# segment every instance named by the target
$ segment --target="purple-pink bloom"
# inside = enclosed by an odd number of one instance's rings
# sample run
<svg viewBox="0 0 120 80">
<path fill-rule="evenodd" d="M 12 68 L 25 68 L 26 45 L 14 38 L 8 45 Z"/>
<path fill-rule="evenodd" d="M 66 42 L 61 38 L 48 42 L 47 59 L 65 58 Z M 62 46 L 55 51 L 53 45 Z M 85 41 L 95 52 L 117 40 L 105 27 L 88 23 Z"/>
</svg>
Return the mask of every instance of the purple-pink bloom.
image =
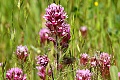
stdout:
<svg viewBox="0 0 120 80">
<path fill-rule="evenodd" d="M 70 34 L 70 25 L 66 23 L 62 23 L 61 27 L 60 28 L 59 30 L 58 28 L 58 33 L 60 37 L 64 37 L 62 38 L 64 42 L 67 42 L 70 38 L 71 37 Z"/>
<path fill-rule="evenodd" d="M 22 69 L 18 68 L 12 68 L 8 70 L 6 74 L 6 79 L 9 80 L 26 80 L 26 75 L 24 74 L 23 73 Z"/>
<path fill-rule="evenodd" d="M 95 67 L 95 66 L 99 65 L 99 62 L 97 58 L 96 57 L 92 57 L 90 60 L 90 63 L 91 67 Z"/>
<path fill-rule="evenodd" d="M 42 66 L 46 67 L 49 61 L 48 57 L 46 56 L 48 55 L 44 55 L 42 56 L 40 55 L 36 57 L 37 63 L 38 64 L 41 66 Z"/>
<path fill-rule="evenodd" d="M 80 60 L 80 64 L 85 65 L 88 63 L 89 58 L 88 54 L 84 53 L 82 55 L 81 53 Z"/>
<path fill-rule="evenodd" d="M 38 69 L 38 73 L 37 73 L 39 77 L 43 80 L 45 80 L 46 74 L 46 68 L 43 66 L 37 66 L 36 68 Z"/>
<path fill-rule="evenodd" d="M 48 36 L 48 35 L 44 38 L 42 38 L 44 39 L 40 41 L 45 41 L 47 38 L 50 42 L 51 41 L 55 44 L 53 45 L 60 44 L 61 48 L 64 49 L 62 48 L 67 48 L 68 47 L 68 43 L 70 39 L 71 35 L 70 37 L 70 25 L 65 22 L 65 20 L 67 17 L 67 16 L 66 12 L 65 12 L 63 7 L 60 5 L 58 5 L 54 3 L 52 3 L 52 4 L 47 7 L 49 8 L 46 8 L 46 12 L 44 16 L 44 17 L 46 21 L 46 25 L 48 29 L 49 29 L 51 34 Z M 58 41 L 55 40 L 59 40 L 61 42 L 57 43 Z M 47 31 L 48 33 L 48 30 Z"/>
<path fill-rule="evenodd" d="M 26 59 L 28 56 L 28 50 L 27 46 L 25 46 L 19 45 L 21 46 L 17 46 L 16 54 L 18 59 L 26 61 Z"/>
<path fill-rule="evenodd" d="M 110 55 L 107 53 L 104 52 L 100 54 L 100 63 L 105 65 L 110 66 Z"/>
<path fill-rule="evenodd" d="M 3 64 L 4 63 L 0 63 L 0 68 Z"/>
<path fill-rule="evenodd" d="M 52 74 L 52 70 L 50 68 L 48 71 L 48 76 L 51 76 Z"/>
<path fill-rule="evenodd" d="M 67 48 L 68 47 L 68 43 L 70 39 L 71 35 L 70 37 L 70 28 L 69 24 L 65 23 L 62 23 L 61 27 L 60 28 L 59 30 L 58 28 L 58 34 L 60 38 L 61 36 L 61 40 L 60 44 L 62 48 Z"/>
<path fill-rule="evenodd" d="M 111 58 L 109 54 L 104 52 L 100 54 L 100 59 L 99 64 L 100 62 L 100 67 L 102 75 L 103 76 L 104 76 L 109 74 L 110 62 L 110 58 Z"/>
<path fill-rule="evenodd" d="M 87 69 L 85 70 L 77 70 L 76 73 L 76 80 L 91 80 L 92 73 Z"/>
<path fill-rule="evenodd" d="M 120 72 L 118 72 L 118 74 L 119 80 L 120 80 Z"/>
<path fill-rule="evenodd" d="M 86 37 L 87 35 L 87 27 L 86 26 L 82 26 L 80 29 L 80 30 L 82 37 Z"/>
<path fill-rule="evenodd" d="M 53 36 L 50 35 L 52 35 L 49 29 L 47 28 L 42 28 L 39 33 L 40 37 L 41 44 L 44 44 L 47 40 L 48 42 L 51 41 L 55 44 L 55 38 L 54 40 Z"/>
<path fill-rule="evenodd" d="M 44 17 L 47 22 L 46 21 L 46 26 L 52 31 L 56 31 L 57 27 L 59 27 L 59 25 L 60 25 L 64 22 L 67 17 L 66 13 L 65 13 L 64 9 L 61 5 L 57 5 L 54 3 L 52 3 L 52 4 L 47 7 L 49 8 L 46 8 L 46 15 L 45 13 Z"/>
<path fill-rule="evenodd" d="M 44 28 L 42 29 L 41 29 L 39 33 L 40 37 L 41 43 L 45 43 L 45 41 L 47 41 L 49 37 L 50 31 L 48 28 Z"/>
</svg>

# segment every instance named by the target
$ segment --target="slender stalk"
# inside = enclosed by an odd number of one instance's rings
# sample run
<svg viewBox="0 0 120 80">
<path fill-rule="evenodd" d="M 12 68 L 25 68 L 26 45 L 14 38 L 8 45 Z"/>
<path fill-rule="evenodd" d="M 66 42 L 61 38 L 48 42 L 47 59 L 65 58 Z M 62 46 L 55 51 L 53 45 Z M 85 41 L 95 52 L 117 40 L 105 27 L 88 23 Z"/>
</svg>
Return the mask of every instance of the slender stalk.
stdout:
<svg viewBox="0 0 120 80">
<path fill-rule="evenodd" d="M 2 63 L 2 76 L 3 80 L 6 80 L 4 74 L 5 72 L 6 60 L 5 63 Z"/>
<path fill-rule="evenodd" d="M 73 64 L 71 64 L 72 68 L 72 75 L 74 79 L 74 73 Z"/>
<path fill-rule="evenodd" d="M 4 64 L 3 63 L 2 70 L 2 76 L 3 80 L 5 80 L 4 74 L 5 70 L 4 68 Z"/>
<path fill-rule="evenodd" d="M 52 73 L 52 80 L 54 80 L 53 69 L 52 71 L 52 66 L 50 64 L 50 68 Z"/>
<path fill-rule="evenodd" d="M 58 49 L 59 51 L 58 46 L 58 36 L 56 34 L 56 50 L 57 56 L 56 54 L 57 60 L 57 71 L 59 67 L 59 53 Z"/>
<path fill-rule="evenodd" d="M 59 4 L 60 4 L 60 0 L 59 0 Z"/>
<path fill-rule="evenodd" d="M 55 3 L 55 0 L 53 0 L 53 3 Z"/>
<path fill-rule="evenodd" d="M 24 73 L 24 61 L 22 59 L 20 64 L 22 71 L 23 69 L 23 75 Z"/>
</svg>

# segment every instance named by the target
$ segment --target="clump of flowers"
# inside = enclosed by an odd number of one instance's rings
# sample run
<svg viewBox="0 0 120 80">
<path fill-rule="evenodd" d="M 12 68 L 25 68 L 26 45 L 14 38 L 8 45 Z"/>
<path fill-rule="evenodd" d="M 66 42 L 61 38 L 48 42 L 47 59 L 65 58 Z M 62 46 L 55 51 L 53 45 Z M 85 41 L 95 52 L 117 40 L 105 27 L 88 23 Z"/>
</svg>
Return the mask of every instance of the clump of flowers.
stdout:
<svg viewBox="0 0 120 80">
<path fill-rule="evenodd" d="M 88 63 L 89 58 L 88 54 L 84 53 L 82 55 L 81 53 L 80 60 L 80 64 L 85 65 Z"/>
<path fill-rule="evenodd" d="M 107 53 L 104 52 L 100 54 L 100 59 L 99 63 L 100 61 L 100 66 L 101 72 L 103 76 L 108 75 L 109 75 L 110 62 L 110 55 Z"/>
<path fill-rule="evenodd" d="M 92 73 L 87 69 L 85 70 L 77 70 L 76 73 L 76 80 L 91 80 Z"/>
<path fill-rule="evenodd" d="M 37 65 L 38 63 L 41 67 L 42 66 L 46 67 L 49 61 L 48 57 L 46 56 L 48 55 L 41 56 L 40 54 L 39 57 L 38 55 L 36 59 L 37 61 Z"/>
<path fill-rule="evenodd" d="M 6 74 L 6 79 L 9 80 L 26 80 L 26 75 L 24 74 L 23 73 L 22 69 L 18 68 L 12 68 L 8 70 Z"/>
<path fill-rule="evenodd" d="M 28 56 L 28 50 L 27 46 L 25 46 L 19 45 L 21 46 L 17 46 L 16 54 L 18 59 L 25 61 L 26 61 L 26 59 Z"/>
<path fill-rule="evenodd" d="M 60 50 L 64 51 L 65 48 L 68 48 L 68 44 L 71 36 L 70 35 L 70 25 L 66 23 L 65 18 L 66 20 L 67 16 L 66 12 L 65 12 L 63 7 L 60 5 L 58 5 L 54 3 L 50 4 L 46 9 L 46 12 L 44 16 L 42 17 L 46 20 L 46 24 L 45 24 L 47 28 L 41 29 L 39 33 L 41 41 L 41 43 L 44 43 L 46 41 L 51 41 L 53 42 L 57 52 L 56 51 L 57 55 L 56 53 L 57 59 L 57 69 L 59 65 L 59 57 L 60 53 L 59 52 Z M 38 63 L 40 67 L 42 67 L 46 68 L 47 65 L 49 61 L 47 57 L 45 56 L 38 56 L 37 59 L 37 65 Z M 40 71 L 39 69 L 39 71 L 38 74 Z"/>
<path fill-rule="evenodd" d="M 67 15 L 64 10 L 64 9 L 61 5 L 57 5 L 54 3 L 52 3 L 52 4 L 47 7 L 49 8 L 46 8 L 46 12 L 44 16 L 44 17 L 46 21 L 46 23 L 47 29 L 41 29 L 39 33 L 41 40 L 41 44 L 42 42 L 44 43 L 46 41 L 53 41 L 55 45 L 58 44 L 60 44 L 61 48 L 66 48 L 68 47 L 68 43 L 71 36 L 70 35 L 70 25 L 65 22 L 66 17 L 67 19 Z M 58 41 L 59 39 L 59 43 Z"/>
</svg>

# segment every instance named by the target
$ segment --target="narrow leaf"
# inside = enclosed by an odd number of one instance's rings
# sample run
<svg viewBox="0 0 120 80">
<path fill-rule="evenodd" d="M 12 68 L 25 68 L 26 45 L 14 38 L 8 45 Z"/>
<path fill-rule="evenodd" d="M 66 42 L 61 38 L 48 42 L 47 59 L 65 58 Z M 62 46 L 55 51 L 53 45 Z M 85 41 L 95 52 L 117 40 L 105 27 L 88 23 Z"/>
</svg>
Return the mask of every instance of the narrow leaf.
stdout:
<svg viewBox="0 0 120 80">
<path fill-rule="evenodd" d="M 111 66 L 110 68 L 110 72 L 111 80 L 119 80 L 118 75 L 118 68 L 115 66 Z"/>
</svg>

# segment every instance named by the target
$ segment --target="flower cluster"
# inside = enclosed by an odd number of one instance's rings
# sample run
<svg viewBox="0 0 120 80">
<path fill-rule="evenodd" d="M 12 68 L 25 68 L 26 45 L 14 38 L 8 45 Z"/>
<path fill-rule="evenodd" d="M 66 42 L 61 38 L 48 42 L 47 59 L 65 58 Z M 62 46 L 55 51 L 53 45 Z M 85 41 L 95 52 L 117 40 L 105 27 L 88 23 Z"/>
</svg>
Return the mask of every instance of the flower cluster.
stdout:
<svg viewBox="0 0 120 80">
<path fill-rule="evenodd" d="M 86 65 L 89 61 L 90 59 L 90 63 L 91 67 L 94 67 L 99 65 L 103 70 L 107 67 L 108 69 L 110 66 L 110 58 L 111 58 L 109 54 L 108 53 L 104 53 L 104 52 L 99 55 L 101 56 L 94 56 L 90 58 L 88 55 L 88 54 L 85 53 L 81 54 L 80 59 L 80 64 Z"/>
<path fill-rule="evenodd" d="M 39 33 L 41 41 L 42 44 L 42 42 L 44 43 L 46 41 L 53 41 L 55 45 L 56 43 L 57 45 L 57 41 L 56 36 L 60 39 L 59 45 L 60 44 L 62 48 L 64 48 L 68 47 L 68 43 L 71 36 L 70 35 L 70 25 L 65 22 L 65 20 L 67 17 L 66 13 L 65 13 L 64 9 L 61 5 L 57 5 L 54 3 L 51 4 L 51 6 L 50 4 L 46 10 L 46 15 L 45 13 L 44 17 L 46 21 L 47 30 L 46 28 L 41 29 Z"/>
<path fill-rule="evenodd" d="M 37 62 L 38 66 L 36 68 L 38 69 L 38 73 L 37 73 L 40 78 L 44 80 L 45 80 L 46 74 L 46 67 L 48 64 L 49 60 L 47 56 L 48 55 L 44 55 L 42 56 L 40 55 L 36 57 Z"/>
<path fill-rule="evenodd" d="M 87 64 L 90 65 L 91 68 L 99 67 L 97 68 L 101 72 L 102 77 L 104 77 L 104 78 L 110 75 L 109 68 L 110 68 L 111 56 L 108 53 L 102 52 L 100 55 L 96 55 L 96 56 L 90 57 L 85 52 L 84 54 L 81 54 L 81 56 L 80 56 L 80 64 L 81 64 L 85 66 L 88 67 L 86 66 Z M 88 64 L 89 63 L 89 64 Z"/>
<path fill-rule="evenodd" d="M 9 80 L 26 80 L 26 75 L 22 73 L 24 72 L 20 69 L 18 68 L 11 68 L 11 69 L 7 71 L 6 75 L 6 79 Z"/>
<path fill-rule="evenodd" d="M 110 55 L 108 53 L 104 53 L 104 52 L 100 54 L 100 60 L 99 65 L 100 63 L 101 72 L 103 76 L 106 75 L 110 74 L 109 73 L 110 63 Z"/>
<path fill-rule="evenodd" d="M 46 74 L 46 68 L 43 66 L 37 66 L 36 68 L 38 69 L 38 73 L 37 73 L 39 77 L 43 80 L 45 80 Z"/>
<path fill-rule="evenodd" d="M 84 53 L 82 55 L 81 53 L 80 60 L 80 64 L 85 65 L 88 63 L 89 58 L 88 54 Z"/>
<path fill-rule="evenodd" d="M 45 43 L 46 40 L 47 42 L 50 32 L 48 28 L 44 28 L 42 29 L 41 29 L 39 33 L 41 41 L 41 43 Z"/>
<path fill-rule="evenodd" d="M 26 61 L 26 59 L 28 56 L 28 50 L 27 46 L 25 46 L 19 45 L 21 46 L 17 46 L 16 54 L 18 59 Z"/>
<path fill-rule="evenodd" d="M 61 40 L 60 44 L 62 48 L 67 48 L 68 47 L 68 43 L 70 39 L 71 35 L 70 37 L 70 28 L 69 24 L 65 23 L 62 23 L 61 28 L 58 29 L 58 36 L 62 37 L 61 38 Z"/>
<path fill-rule="evenodd" d="M 96 57 L 92 57 L 90 60 L 90 65 L 91 67 L 95 67 L 95 66 L 99 65 L 99 61 Z"/>
<path fill-rule="evenodd" d="M 104 53 L 104 52 L 100 54 L 100 66 L 101 64 L 103 66 L 103 70 L 105 67 L 110 67 L 110 55 L 108 53 Z"/>
<path fill-rule="evenodd" d="M 47 56 L 47 55 L 42 56 L 41 55 L 37 56 L 36 60 L 37 58 L 37 65 L 38 63 L 41 67 L 42 66 L 46 67 L 49 61 L 48 57 Z"/>
<path fill-rule="evenodd" d="M 46 26 L 52 31 L 58 32 L 56 31 L 59 26 L 64 22 L 67 17 L 66 13 L 65 13 L 64 9 L 61 5 L 57 5 L 54 3 L 51 4 L 51 6 L 50 4 L 46 10 L 46 15 L 45 13 L 44 17 L 46 21 Z"/>
<path fill-rule="evenodd" d="M 77 70 L 76 73 L 76 80 L 91 80 L 92 73 L 87 69 L 85 70 Z"/>
</svg>

